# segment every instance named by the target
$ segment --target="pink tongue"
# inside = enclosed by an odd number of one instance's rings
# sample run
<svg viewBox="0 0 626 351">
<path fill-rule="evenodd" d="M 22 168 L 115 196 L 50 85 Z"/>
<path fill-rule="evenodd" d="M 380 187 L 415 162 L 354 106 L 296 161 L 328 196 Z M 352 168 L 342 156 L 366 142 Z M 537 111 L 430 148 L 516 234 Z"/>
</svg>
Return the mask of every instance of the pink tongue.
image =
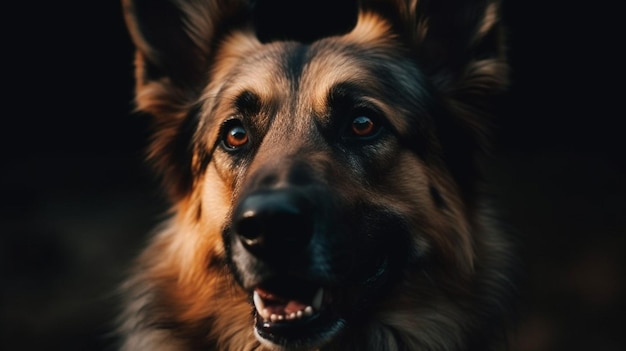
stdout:
<svg viewBox="0 0 626 351">
<path fill-rule="evenodd" d="M 305 309 L 308 305 L 300 301 L 296 300 L 292 300 L 279 296 L 267 291 L 257 288 L 256 290 L 259 295 L 263 300 L 265 306 L 270 314 L 283 315 L 288 315 Z"/>
</svg>

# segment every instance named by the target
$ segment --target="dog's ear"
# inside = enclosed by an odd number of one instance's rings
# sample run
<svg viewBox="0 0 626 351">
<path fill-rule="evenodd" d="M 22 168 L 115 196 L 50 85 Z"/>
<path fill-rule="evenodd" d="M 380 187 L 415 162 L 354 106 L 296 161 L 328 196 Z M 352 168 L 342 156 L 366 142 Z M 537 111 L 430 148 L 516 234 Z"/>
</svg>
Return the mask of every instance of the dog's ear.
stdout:
<svg viewBox="0 0 626 351">
<path fill-rule="evenodd" d="M 192 169 L 189 150 L 192 130 L 188 117 L 193 113 L 192 105 L 196 104 L 210 77 L 214 57 L 220 41 L 228 34 L 236 30 L 246 30 L 249 22 L 251 4 L 243 0 L 122 0 L 122 8 L 131 38 L 136 48 L 135 68 L 136 90 L 135 102 L 137 110 L 150 114 L 153 118 L 155 129 L 149 151 L 149 157 L 163 177 L 164 184 L 175 198 L 183 194 L 189 189 Z"/>
<path fill-rule="evenodd" d="M 504 63 L 504 50 L 500 17 L 500 0 L 362 0 L 360 6 L 362 12 L 373 11 L 389 19 L 396 31 L 414 52 L 423 69 L 430 75 L 439 76 L 438 84 L 448 84 L 468 73 L 468 67 L 490 60 L 494 63 Z M 502 72 L 495 73 L 506 75 L 506 71 Z M 507 69 L 505 65 L 499 69 Z"/>
<path fill-rule="evenodd" d="M 494 104 L 493 97 L 502 94 L 508 86 L 508 66 L 506 60 L 502 26 L 500 20 L 500 0 L 361 0 L 361 12 L 374 12 L 388 19 L 394 30 L 411 51 L 421 68 L 429 77 L 443 97 L 449 100 L 447 105 L 456 107 L 455 115 L 461 116 L 480 137 L 486 132 L 486 121 L 477 115 L 489 115 Z"/>
<path fill-rule="evenodd" d="M 180 105 L 184 105 L 195 98 L 202 90 L 207 80 L 212 52 L 217 40 L 230 29 L 245 25 L 250 13 L 249 4 L 242 0 L 122 0 L 124 14 L 127 26 L 136 49 L 136 64 L 137 102 L 140 109 L 159 113 L 159 107 L 171 108 Z M 152 90 L 161 90 L 160 94 Z"/>
</svg>

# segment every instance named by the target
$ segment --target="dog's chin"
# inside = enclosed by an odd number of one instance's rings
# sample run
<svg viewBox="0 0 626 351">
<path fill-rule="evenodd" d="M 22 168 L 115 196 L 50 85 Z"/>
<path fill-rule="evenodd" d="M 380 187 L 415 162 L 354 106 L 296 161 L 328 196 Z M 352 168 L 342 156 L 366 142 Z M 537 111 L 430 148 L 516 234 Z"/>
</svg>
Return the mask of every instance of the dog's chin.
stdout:
<svg viewBox="0 0 626 351">
<path fill-rule="evenodd" d="M 345 326 L 345 321 L 340 315 L 334 305 L 336 298 L 330 288 L 320 286 L 309 282 L 293 279 L 272 279 L 258 285 L 251 293 L 254 306 L 255 327 L 255 334 L 259 341 L 272 350 L 306 350 L 317 349 L 332 340 Z"/>
<path fill-rule="evenodd" d="M 275 321 L 267 320 L 255 311 L 255 334 L 258 340 L 265 346 L 273 350 L 315 350 L 329 342 L 344 328 L 345 324 L 343 319 L 324 311 L 319 311 L 295 320 L 281 320 Z"/>
</svg>

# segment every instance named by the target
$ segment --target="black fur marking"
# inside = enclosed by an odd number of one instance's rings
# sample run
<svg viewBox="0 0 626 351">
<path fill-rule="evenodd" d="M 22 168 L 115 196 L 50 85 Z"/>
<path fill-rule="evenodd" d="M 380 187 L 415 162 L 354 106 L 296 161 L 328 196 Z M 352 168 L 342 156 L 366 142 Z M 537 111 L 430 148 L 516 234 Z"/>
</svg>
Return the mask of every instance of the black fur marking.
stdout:
<svg viewBox="0 0 626 351">
<path fill-rule="evenodd" d="M 241 114 L 246 115 L 254 115 L 260 112 L 261 106 L 260 98 L 254 93 L 250 91 L 246 90 L 237 96 L 234 104 L 236 108 Z"/>
<path fill-rule="evenodd" d="M 437 188 L 435 186 L 431 185 L 429 188 L 430 194 L 435 204 L 438 208 L 443 209 L 447 208 L 447 205 L 441 194 Z"/>
<path fill-rule="evenodd" d="M 290 81 L 292 82 L 294 91 L 297 90 L 305 63 L 308 56 L 309 47 L 302 45 L 296 45 L 293 50 L 289 51 L 289 55 L 286 55 L 283 72 L 287 73 Z"/>
<path fill-rule="evenodd" d="M 367 96 L 366 91 L 356 83 L 344 82 L 335 85 L 330 89 L 327 99 L 331 116 L 331 125 L 325 126 L 324 130 L 328 132 L 323 135 L 330 140 L 334 140 L 342 135 L 348 124 L 353 117 L 355 108 L 360 107 L 361 110 L 366 109 L 360 101 L 362 96 Z M 367 106 L 368 110 L 378 110 L 373 106 Z M 377 116 L 381 113 L 376 112 Z"/>
<path fill-rule="evenodd" d="M 190 191 L 192 187 L 195 173 L 192 163 L 193 151 L 194 147 L 193 138 L 199 122 L 200 112 L 200 106 L 196 105 L 189 110 L 184 120 L 177 127 L 175 136 L 168 146 L 167 164 L 171 166 L 165 170 L 163 181 L 171 184 L 165 184 L 166 187 L 172 187 L 175 196 L 180 196 Z"/>
</svg>

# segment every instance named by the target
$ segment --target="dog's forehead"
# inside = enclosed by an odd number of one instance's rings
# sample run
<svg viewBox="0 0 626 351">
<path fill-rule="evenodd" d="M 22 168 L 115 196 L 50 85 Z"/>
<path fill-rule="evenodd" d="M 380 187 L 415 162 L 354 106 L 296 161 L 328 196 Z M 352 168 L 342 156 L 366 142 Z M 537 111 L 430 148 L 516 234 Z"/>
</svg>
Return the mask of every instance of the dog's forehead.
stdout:
<svg viewBox="0 0 626 351">
<path fill-rule="evenodd" d="M 385 110 L 406 104 L 392 103 L 400 99 L 414 102 L 422 100 L 415 85 L 421 81 L 421 74 L 414 62 L 407 57 L 406 52 L 395 40 L 393 36 L 380 36 L 375 40 L 370 40 L 363 34 L 353 32 L 346 35 L 322 39 L 310 44 L 305 44 L 294 42 L 274 42 L 258 45 L 241 57 L 237 63 L 232 65 L 217 94 L 211 94 L 220 97 L 221 103 L 235 102 L 240 95 L 251 93 L 258 97 L 259 102 L 274 109 L 294 114 L 314 115 L 323 118 L 328 115 L 329 101 L 334 88 L 342 85 L 354 88 L 352 91 L 379 108 L 384 113 L 390 116 L 395 114 Z M 405 120 L 397 119 L 398 124 L 406 124 Z"/>
<path fill-rule="evenodd" d="M 384 83 L 379 70 L 385 65 L 379 60 L 371 60 L 375 48 L 358 46 L 337 40 L 328 40 L 316 43 L 309 48 L 309 57 L 303 67 L 300 79 L 299 92 L 302 99 L 307 101 L 311 109 L 321 115 L 328 106 L 328 97 L 335 87 L 343 85 L 354 87 L 354 91 L 369 97 L 381 96 Z M 390 61 L 386 68 L 390 68 L 394 64 L 390 55 L 384 54 Z"/>
<path fill-rule="evenodd" d="M 375 76 L 377 67 L 384 65 L 390 69 L 398 63 L 393 60 L 397 59 L 389 50 L 383 53 L 375 45 L 365 46 L 359 46 L 338 38 L 328 38 L 309 44 L 305 44 L 294 42 L 276 42 L 260 45 L 230 68 L 230 72 L 221 89 L 224 94 L 236 94 L 240 91 L 250 91 L 263 98 L 279 97 L 286 94 L 292 100 L 295 94 L 304 92 L 309 96 L 319 97 L 323 96 L 335 85 L 342 83 L 351 83 L 367 88 L 374 89 L 376 84 L 380 77 Z M 380 61 L 385 58 L 390 60 L 384 64 Z"/>
</svg>

